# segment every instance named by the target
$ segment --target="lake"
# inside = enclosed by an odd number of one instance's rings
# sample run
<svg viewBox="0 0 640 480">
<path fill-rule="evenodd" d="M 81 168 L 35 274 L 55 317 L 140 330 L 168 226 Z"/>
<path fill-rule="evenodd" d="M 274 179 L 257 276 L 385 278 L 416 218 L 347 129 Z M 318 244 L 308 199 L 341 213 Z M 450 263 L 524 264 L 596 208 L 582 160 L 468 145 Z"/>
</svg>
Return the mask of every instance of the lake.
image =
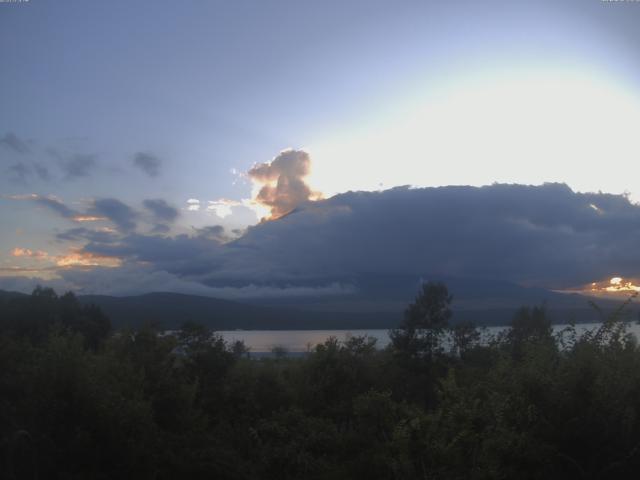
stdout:
<svg viewBox="0 0 640 480">
<path fill-rule="evenodd" d="M 343 342 L 350 336 L 362 336 L 366 335 L 377 339 L 377 348 L 383 348 L 389 343 L 388 330 L 384 329 L 370 329 L 368 330 L 248 330 L 218 331 L 226 341 L 231 342 L 238 340 L 244 341 L 245 345 L 249 348 L 251 353 L 260 355 L 271 352 L 274 347 L 280 347 L 292 354 L 298 354 L 306 352 L 318 344 L 322 343 L 332 336 Z M 482 329 L 483 338 L 486 339 L 499 333 L 508 327 L 502 326 L 495 326 Z M 586 323 L 576 325 L 577 331 L 581 333 L 598 328 L 601 323 Z M 628 324 L 628 331 L 640 339 L 640 325 L 634 322 Z M 554 334 L 569 326 L 563 324 L 553 325 Z"/>
</svg>

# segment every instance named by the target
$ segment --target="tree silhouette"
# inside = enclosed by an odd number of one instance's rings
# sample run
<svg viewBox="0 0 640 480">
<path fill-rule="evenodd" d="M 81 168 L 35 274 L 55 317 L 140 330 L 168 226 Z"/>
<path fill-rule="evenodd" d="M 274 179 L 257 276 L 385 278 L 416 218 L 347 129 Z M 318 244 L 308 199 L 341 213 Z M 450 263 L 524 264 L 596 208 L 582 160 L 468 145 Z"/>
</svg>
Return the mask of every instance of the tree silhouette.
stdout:
<svg viewBox="0 0 640 480">
<path fill-rule="evenodd" d="M 449 293 L 446 285 L 440 282 L 429 282 L 423 284 L 420 291 L 415 300 L 405 311 L 404 319 L 399 328 L 390 332 L 393 348 L 403 355 L 410 357 L 432 357 L 438 348 L 440 339 L 445 330 L 448 326 L 448 322 L 452 315 L 450 307 L 453 297 Z"/>
</svg>

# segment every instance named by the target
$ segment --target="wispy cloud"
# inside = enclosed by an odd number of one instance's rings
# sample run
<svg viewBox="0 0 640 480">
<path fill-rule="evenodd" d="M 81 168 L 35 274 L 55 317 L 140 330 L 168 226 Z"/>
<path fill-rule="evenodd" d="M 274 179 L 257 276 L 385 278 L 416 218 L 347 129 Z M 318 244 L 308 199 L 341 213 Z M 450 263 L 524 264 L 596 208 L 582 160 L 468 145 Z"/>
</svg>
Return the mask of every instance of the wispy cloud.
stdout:
<svg viewBox="0 0 640 480">
<path fill-rule="evenodd" d="M 179 215 L 179 211 L 175 208 L 167 203 L 164 199 L 148 199 L 143 201 L 143 206 L 149 211 L 157 221 L 166 222 L 174 222 Z"/>
<path fill-rule="evenodd" d="M 55 257 L 55 264 L 59 267 L 75 267 L 79 266 L 86 267 L 103 267 L 114 268 L 122 265 L 122 260 L 116 257 L 96 254 L 84 251 L 81 249 L 72 249 L 69 253 Z"/>
<path fill-rule="evenodd" d="M 11 255 L 15 257 L 25 257 L 39 259 L 47 259 L 49 256 L 47 252 L 39 250 L 33 250 L 26 248 L 15 247 L 11 252 Z"/>
<path fill-rule="evenodd" d="M 145 173 L 150 177 L 156 177 L 160 174 L 162 165 L 162 161 L 157 156 L 150 153 L 144 152 L 139 152 L 134 155 L 133 161 L 133 165 L 141 170 Z"/>
<path fill-rule="evenodd" d="M 80 248 L 72 248 L 66 253 L 59 255 L 50 255 L 48 252 L 40 250 L 33 250 L 26 248 L 16 247 L 10 252 L 13 257 L 32 259 L 39 261 L 50 261 L 59 267 L 82 266 L 101 266 L 114 267 L 122 265 L 121 259 L 113 256 L 98 254 L 84 251 Z"/>
<path fill-rule="evenodd" d="M 24 163 L 15 163 L 8 168 L 9 173 L 13 181 L 22 184 L 27 184 L 27 179 L 32 173 L 30 168 Z"/>
<path fill-rule="evenodd" d="M 63 201 L 53 195 L 45 196 L 33 193 L 35 194 L 18 195 L 14 195 L 7 197 L 16 200 L 27 200 L 32 201 L 39 205 L 44 207 L 64 218 L 71 219 L 79 215 L 79 213 L 66 205 Z"/>
<path fill-rule="evenodd" d="M 19 138 L 16 134 L 12 132 L 7 132 L 0 140 L 0 145 L 1 145 L 17 153 L 21 154 L 25 154 L 31 151 L 27 142 Z"/>
<path fill-rule="evenodd" d="M 86 241 L 100 243 L 108 243 L 116 241 L 118 238 L 117 232 L 113 229 L 108 227 L 103 227 L 96 229 L 90 229 L 83 227 L 79 227 L 77 228 L 73 228 L 57 234 L 56 238 L 61 241 Z"/>
<path fill-rule="evenodd" d="M 137 212 L 120 200 L 113 198 L 98 199 L 93 201 L 93 205 L 88 209 L 86 213 L 91 216 L 99 217 L 103 217 L 109 220 L 123 231 L 128 232 L 136 229 L 136 220 L 138 216 Z"/>
<path fill-rule="evenodd" d="M 97 165 L 97 155 L 89 154 L 76 154 L 63 159 L 60 164 L 66 179 L 75 179 L 87 177 L 93 172 Z"/>
</svg>

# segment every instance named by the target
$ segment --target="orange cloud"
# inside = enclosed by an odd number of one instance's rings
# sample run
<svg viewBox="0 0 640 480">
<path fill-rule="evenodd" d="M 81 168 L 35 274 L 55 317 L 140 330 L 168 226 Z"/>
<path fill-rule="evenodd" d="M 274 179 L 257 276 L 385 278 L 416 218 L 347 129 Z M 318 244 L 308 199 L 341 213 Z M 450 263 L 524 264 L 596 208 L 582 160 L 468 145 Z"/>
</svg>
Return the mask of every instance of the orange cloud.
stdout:
<svg viewBox="0 0 640 480">
<path fill-rule="evenodd" d="M 640 280 L 615 276 L 608 279 L 588 284 L 576 290 L 565 290 L 568 292 L 573 292 L 590 295 L 605 297 L 617 298 L 621 296 L 627 296 L 631 294 L 637 295 L 640 291 Z"/>
<path fill-rule="evenodd" d="M 44 251 L 39 250 L 35 251 L 25 248 L 21 248 L 17 247 L 12 250 L 11 255 L 15 257 L 26 257 L 38 259 L 44 259 L 48 258 L 48 253 Z"/>
<path fill-rule="evenodd" d="M 282 152 L 271 161 L 254 165 L 247 173 L 257 191 L 254 192 L 254 202 L 270 209 L 270 219 L 276 219 L 290 212 L 303 202 L 321 198 L 321 193 L 312 191 L 310 187 L 305 183 L 305 179 L 310 172 L 311 160 L 306 151 L 289 149 Z"/>
<path fill-rule="evenodd" d="M 10 254 L 15 257 L 23 257 L 41 261 L 48 261 L 53 262 L 55 266 L 64 268 L 79 267 L 91 267 L 95 266 L 108 267 L 117 267 L 122 264 L 122 260 L 116 257 L 101 255 L 85 252 L 80 249 L 71 249 L 67 254 L 61 255 L 50 255 L 46 252 L 42 251 L 35 251 L 25 248 L 15 247 Z"/>
<path fill-rule="evenodd" d="M 78 222 L 89 222 L 106 220 L 106 218 L 104 217 L 88 215 L 77 215 L 73 217 L 72 216 L 72 220 Z"/>
<path fill-rule="evenodd" d="M 122 265 L 122 261 L 119 257 L 106 256 L 85 252 L 79 249 L 73 249 L 66 255 L 56 257 L 56 264 L 57 266 L 66 268 L 79 266 L 86 267 L 92 267 L 96 266 L 105 267 L 118 267 Z"/>
</svg>

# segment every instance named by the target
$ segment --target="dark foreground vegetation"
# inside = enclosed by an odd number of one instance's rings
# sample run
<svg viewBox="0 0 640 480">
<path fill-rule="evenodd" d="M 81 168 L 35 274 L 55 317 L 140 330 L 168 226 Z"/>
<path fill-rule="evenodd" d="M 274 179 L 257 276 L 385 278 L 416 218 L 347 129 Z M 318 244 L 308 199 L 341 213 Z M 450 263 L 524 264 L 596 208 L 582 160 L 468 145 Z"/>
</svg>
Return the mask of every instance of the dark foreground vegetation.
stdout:
<svg viewBox="0 0 640 480">
<path fill-rule="evenodd" d="M 7 479 L 430 479 L 571 478 L 588 479 L 637 478 L 640 467 L 640 347 L 626 331 L 621 311 L 604 320 L 598 331 L 579 336 L 572 327 L 555 336 L 542 308 L 524 308 L 515 315 L 510 331 L 482 343 L 479 332 L 469 323 L 450 327 L 450 296 L 442 284 L 427 284 L 409 307 L 402 325 L 391 333 L 392 343 L 386 350 L 376 350 L 372 338 L 352 338 L 343 344 L 332 338 L 301 359 L 282 356 L 260 360 L 250 359 L 243 344 L 228 345 L 211 331 L 196 325 L 185 325 L 177 336 L 166 336 L 150 327 L 128 331 L 110 332 L 108 319 L 97 308 L 82 306 L 71 293 L 59 297 L 49 289 L 38 289 L 29 297 L 0 299 L 0 478 Z"/>
</svg>

